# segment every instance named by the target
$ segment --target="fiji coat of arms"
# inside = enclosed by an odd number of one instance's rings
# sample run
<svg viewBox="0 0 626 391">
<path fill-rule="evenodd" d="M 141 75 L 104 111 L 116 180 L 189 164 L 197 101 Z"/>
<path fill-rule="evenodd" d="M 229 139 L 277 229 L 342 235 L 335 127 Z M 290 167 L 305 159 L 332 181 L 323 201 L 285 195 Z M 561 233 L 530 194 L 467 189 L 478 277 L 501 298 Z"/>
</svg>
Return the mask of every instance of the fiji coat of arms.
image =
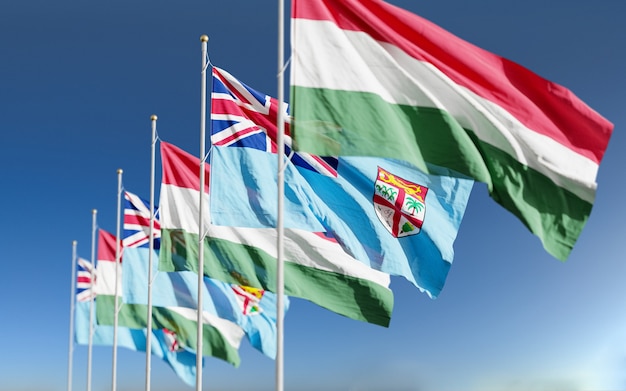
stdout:
<svg viewBox="0 0 626 391">
<path fill-rule="evenodd" d="M 162 330 L 165 342 L 167 349 L 171 352 L 179 352 L 183 350 L 179 343 L 178 338 L 175 332 L 171 330 L 164 328 Z"/>
<path fill-rule="evenodd" d="M 265 292 L 264 290 L 247 286 L 230 285 L 234 292 L 237 300 L 244 315 L 255 315 L 259 314 L 263 312 L 260 306 L 260 300 L 262 299 Z"/>
<path fill-rule="evenodd" d="M 424 219 L 426 206 L 425 199 L 428 189 L 427 187 L 414 183 L 408 181 L 388 172 L 378 166 L 378 171 L 373 199 L 375 211 L 381 222 L 394 237 L 402 237 L 417 234 L 420 232 Z"/>
</svg>

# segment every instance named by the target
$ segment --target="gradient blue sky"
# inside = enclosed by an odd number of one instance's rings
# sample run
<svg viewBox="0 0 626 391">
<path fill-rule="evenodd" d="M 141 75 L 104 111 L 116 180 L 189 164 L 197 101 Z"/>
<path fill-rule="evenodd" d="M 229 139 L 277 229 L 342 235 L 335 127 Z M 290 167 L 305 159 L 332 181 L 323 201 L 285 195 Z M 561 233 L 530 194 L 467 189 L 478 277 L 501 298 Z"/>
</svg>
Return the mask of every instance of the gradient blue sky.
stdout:
<svg viewBox="0 0 626 391">
<path fill-rule="evenodd" d="M 569 259 L 563 263 L 551 257 L 517 219 L 490 200 L 483 184 L 475 186 L 455 247 L 456 255 L 446 286 L 439 298 L 433 301 L 402 279 L 392 279 L 396 302 L 389 329 L 350 320 L 295 298 L 287 315 L 285 334 L 285 385 L 287 390 L 411 391 L 416 390 L 466 391 L 473 390 L 626 390 L 626 288 L 624 174 L 626 79 L 625 74 L 626 2 L 619 0 L 436 1 L 392 0 L 395 4 L 419 14 L 477 45 L 515 61 L 568 88 L 615 124 L 615 130 L 599 172 L 597 197 L 592 215 Z M 149 189 L 150 115 L 157 113 L 159 137 L 194 154 L 198 152 L 200 93 L 200 35 L 208 34 L 211 61 L 260 91 L 276 95 L 277 2 L 256 0 L 226 1 L 146 1 L 25 0 L 0 2 L 0 231 L 2 272 L 0 278 L 2 353 L 0 357 L 0 391 L 54 391 L 66 389 L 72 239 L 78 241 L 79 255 L 90 257 L 91 209 L 97 208 L 99 226 L 115 233 L 117 168 L 124 168 L 124 188 L 147 198 Z M 274 363 L 243 342 L 240 369 L 209 357 L 204 368 L 204 390 L 274 390 Z M 145 357 L 140 352 L 118 351 L 118 391 L 143 390 Z M 111 348 L 94 347 L 93 391 L 110 390 Z M 153 391 L 189 390 L 164 363 L 153 359 Z M 77 345 L 74 356 L 74 390 L 85 389 L 87 347 Z"/>
</svg>

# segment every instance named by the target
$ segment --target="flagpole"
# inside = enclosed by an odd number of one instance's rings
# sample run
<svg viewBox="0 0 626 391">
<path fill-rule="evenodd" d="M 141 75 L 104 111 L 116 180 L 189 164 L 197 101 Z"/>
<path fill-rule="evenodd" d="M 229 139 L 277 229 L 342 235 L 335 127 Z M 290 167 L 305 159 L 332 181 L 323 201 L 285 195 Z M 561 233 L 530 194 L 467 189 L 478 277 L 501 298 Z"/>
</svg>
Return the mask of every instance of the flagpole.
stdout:
<svg viewBox="0 0 626 391">
<path fill-rule="evenodd" d="M 93 334 L 94 328 L 93 324 L 94 304 L 94 280 L 93 275 L 90 281 L 90 305 L 89 309 L 90 313 L 89 318 L 88 349 L 87 372 L 87 391 L 91 391 L 92 356 Z M 96 223 L 97 209 L 92 209 L 92 235 L 91 258 L 91 263 L 94 268 L 96 264 L 95 255 L 95 251 L 96 241 L 95 237 L 97 228 Z"/>
<path fill-rule="evenodd" d="M 67 391 L 72 391 L 72 373 L 74 338 L 74 319 L 76 295 L 76 274 L 77 242 L 75 239 L 72 243 L 72 266 L 71 279 L 70 312 L 69 342 L 68 353 L 68 364 L 67 387 Z"/>
<path fill-rule="evenodd" d="M 117 343 L 118 321 L 120 307 L 119 300 L 119 269 L 121 260 L 120 251 L 121 253 L 120 244 L 120 225 L 121 203 L 122 181 L 122 176 L 123 170 L 118 168 L 117 172 L 118 177 L 117 208 L 116 246 L 115 269 L 115 295 L 114 318 L 113 341 L 112 372 L 112 391 L 116 391 L 117 363 Z"/>
<path fill-rule="evenodd" d="M 156 122 L 158 118 L 155 114 L 151 116 L 152 128 L 151 157 L 150 178 L 150 215 L 149 238 L 148 274 L 147 322 L 146 345 L 146 369 L 145 390 L 150 391 L 151 385 L 151 347 L 152 325 L 152 270 L 154 246 L 154 199 L 155 177 L 155 156 L 156 134 Z"/>
<path fill-rule="evenodd" d="M 205 194 L 205 145 L 206 102 L 206 84 L 207 56 L 208 36 L 203 34 L 200 38 L 201 42 L 202 60 L 201 83 L 201 102 L 200 125 L 200 159 L 199 180 L 200 184 L 199 199 L 199 243 L 198 266 L 198 295 L 197 318 L 197 338 L 196 361 L 196 391 L 202 391 L 202 362 L 203 352 L 202 348 L 203 338 L 203 298 L 204 268 L 204 221 L 203 214 Z"/>
<path fill-rule="evenodd" d="M 278 199 L 277 200 L 277 288 L 276 292 L 277 296 L 277 344 L 276 367 L 276 391 L 283 391 L 284 387 L 284 316 L 284 263 L 283 259 L 284 255 L 283 240 L 284 233 L 283 220 L 284 184 L 284 168 L 285 164 L 284 155 L 284 127 L 283 110 L 284 76 L 283 72 L 284 62 L 284 0 L 278 0 L 278 75 L 277 98 L 278 102 L 277 125 L 277 147 L 278 151 L 277 156 L 278 161 L 277 184 Z"/>
</svg>

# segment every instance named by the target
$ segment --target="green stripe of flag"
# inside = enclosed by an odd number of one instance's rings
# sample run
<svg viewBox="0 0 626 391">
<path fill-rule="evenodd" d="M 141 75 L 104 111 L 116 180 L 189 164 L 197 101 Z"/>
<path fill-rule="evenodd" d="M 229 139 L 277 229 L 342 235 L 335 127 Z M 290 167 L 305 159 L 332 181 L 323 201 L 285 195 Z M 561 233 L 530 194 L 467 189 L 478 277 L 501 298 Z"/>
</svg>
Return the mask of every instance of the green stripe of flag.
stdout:
<svg viewBox="0 0 626 391">
<path fill-rule="evenodd" d="M 372 281 L 301 265 L 286 259 L 284 268 L 285 294 L 306 299 L 332 311 L 351 318 L 385 326 L 389 325 L 393 303 L 393 295 L 391 290 Z M 223 239 L 207 237 L 205 241 L 204 262 L 205 274 L 222 281 L 276 291 L 276 258 L 259 248 Z M 174 271 L 191 270 L 197 272 L 198 246 L 198 236 L 180 229 L 162 229 L 160 261 L 159 269 L 165 271 Z"/>
<path fill-rule="evenodd" d="M 179 343 L 193 351 L 197 345 L 197 322 L 174 311 L 165 307 L 153 307 L 153 329 L 167 329 L 176 333 Z M 219 358 L 230 363 L 236 367 L 241 363 L 237 348 L 231 345 L 223 335 L 216 327 L 205 323 L 203 327 L 203 356 L 210 356 Z M 147 324 L 147 305 L 129 304 L 124 303 L 120 309 L 118 317 L 118 326 L 139 329 L 145 328 Z M 97 300 L 97 320 L 99 324 L 114 325 L 115 296 L 107 295 L 98 295 Z"/>
<path fill-rule="evenodd" d="M 519 162 L 508 154 L 477 138 L 472 130 L 462 128 L 456 120 L 446 111 L 429 107 L 419 107 L 388 103 L 376 94 L 300 87 L 294 86 L 291 96 L 297 96 L 298 105 L 294 107 L 294 136 L 300 144 L 306 144 L 306 150 L 319 155 L 364 155 L 397 158 L 408 161 L 428 172 L 425 162 L 447 167 L 486 183 L 494 199 L 522 220 L 533 233 L 540 237 L 546 250 L 559 259 L 567 258 L 589 216 L 593 204 L 582 199 L 567 189 L 559 186 L 543 174 Z M 387 129 L 393 129 L 393 134 L 399 139 L 389 140 Z M 339 107 L 344 110 L 329 109 Z M 335 124 L 343 124 L 339 129 Z"/>
</svg>

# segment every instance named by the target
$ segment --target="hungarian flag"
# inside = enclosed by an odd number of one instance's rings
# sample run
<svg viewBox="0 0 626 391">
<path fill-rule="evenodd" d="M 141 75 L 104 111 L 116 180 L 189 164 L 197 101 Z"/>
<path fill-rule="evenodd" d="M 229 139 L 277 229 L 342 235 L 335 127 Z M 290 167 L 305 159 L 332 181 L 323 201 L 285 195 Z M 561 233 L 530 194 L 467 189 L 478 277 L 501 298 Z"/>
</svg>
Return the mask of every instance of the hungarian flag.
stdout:
<svg viewBox="0 0 626 391">
<path fill-rule="evenodd" d="M 115 236 L 103 230 L 99 230 L 98 241 L 98 281 L 96 286 L 97 300 L 96 312 L 98 324 L 107 325 L 114 325 L 114 312 L 116 304 L 120 307 L 118 315 L 118 326 L 136 329 L 145 329 L 147 325 L 147 305 L 122 303 L 122 264 L 117 268 L 119 272 L 117 283 L 119 293 L 116 300 L 115 288 L 116 282 L 116 241 Z M 238 349 L 244 334 L 241 327 L 234 323 L 207 311 L 203 311 L 203 356 L 212 356 L 228 362 L 235 366 L 239 366 L 240 360 Z M 179 345 L 191 351 L 195 351 L 197 344 L 197 310 L 183 307 L 166 307 L 152 306 L 152 313 L 153 329 L 163 330 L 167 329 L 169 333 L 176 333 Z"/>
<path fill-rule="evenodd" d="M 423 18 L 379 0 L 294 0 L 292 11 L 292 100 L 293 112 L 292 135 L 296 149 L 320 155 L 378 156 L 407 160 L 429 173 L 427 163 L 449 168 L 487 184 L 492 198 L 519 218 L 543 243 L 545 249 L 560 260 L 567 258 L 590 214 L 595 195 L 597 172 L 614 126 L 589 107 L 566 88 L 544 79 L 519 65 L 468 43 Z"/>
<path fill-rule="evenodd" d="M 347 317 L 388 327 L 393 305 L 393 294 L 389 288 L 390 280 L 389 275 L 370 268 L 346 253 L 337 242 L 321 233 L 286 228 L 284 238 L 284 272 L 285 294 L 305 299 Z M 161 244 L 159 269 L 166 272 L 189 270 L 198 272 L 199 228 L 199 159 L 170 144 L 161 142 L 161 153 L 163 175 L 160 196 L 161 220 Z M 229 283 L 276 292 L 277 242 L 277 230 L 273 228 L 239 228 L 209 224 L 209 196 L 207 187 L 204 214 L 206 233 L 204 240 L 204 275 Z M 210 165 L 206 165 L 207 185 Z"/>
</svg>

